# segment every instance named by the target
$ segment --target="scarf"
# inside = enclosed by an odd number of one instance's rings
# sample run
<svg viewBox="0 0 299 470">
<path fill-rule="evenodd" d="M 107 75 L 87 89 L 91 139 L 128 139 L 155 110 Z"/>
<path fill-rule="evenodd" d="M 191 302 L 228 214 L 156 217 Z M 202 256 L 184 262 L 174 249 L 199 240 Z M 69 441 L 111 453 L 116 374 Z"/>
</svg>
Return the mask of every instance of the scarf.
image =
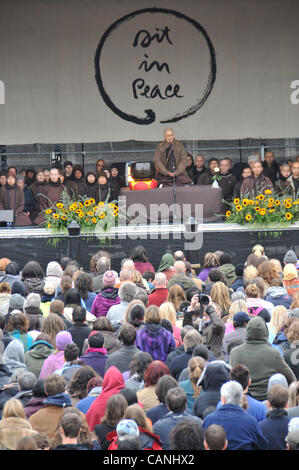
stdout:
<svg viewBox="0 0 299 470">
<path fill-rule="evenodd" d="M 173 256 L 169 253 L 165 253 L 162 258 L 158 269 L 157 272 L 162 272 L 168 269 L 173 266 L 174 260 Z"/>
<path fill-rule="evenodd" d="M 86 353 L 85 351 L 85 355 L 91 352 L 98 352 L 104 355 L 108 354 L 107 353 L 107 349 L 103 348 L 89 348 L 91 347 L 87 348 Z"/>
</svg>

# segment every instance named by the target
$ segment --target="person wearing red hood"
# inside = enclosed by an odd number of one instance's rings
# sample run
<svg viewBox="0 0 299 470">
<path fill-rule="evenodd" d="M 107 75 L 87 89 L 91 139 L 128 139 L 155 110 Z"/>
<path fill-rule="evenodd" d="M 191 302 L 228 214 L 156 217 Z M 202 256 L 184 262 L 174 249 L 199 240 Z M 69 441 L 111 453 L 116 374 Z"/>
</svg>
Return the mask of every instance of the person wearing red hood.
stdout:
<svg viewBox="0 0 299 470">
<path fill-rule="evenodd" d="M 101 423 L 101 421 L 104 416 L 106 407 L 108 400 L 112 395 L 117 394 L 125 387 L 125 385 L 122 373 L 114 366 L 111 366 L 106 372 L 104 378 L 102 386 L 102 392 L 95 400 L 92 404 L 87 413 L 86 418 L 90 429 L 92 432 L 96 425 Z"/>
</svg>

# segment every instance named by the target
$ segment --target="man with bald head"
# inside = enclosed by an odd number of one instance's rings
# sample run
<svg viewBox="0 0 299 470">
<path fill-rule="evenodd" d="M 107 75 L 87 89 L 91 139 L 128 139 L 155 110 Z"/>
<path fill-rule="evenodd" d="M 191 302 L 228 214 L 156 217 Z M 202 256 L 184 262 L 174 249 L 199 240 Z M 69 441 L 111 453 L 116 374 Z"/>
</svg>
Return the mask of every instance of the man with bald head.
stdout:
<svg viewBox="0 0 299 470">
<path fill-rule="evenodd" d="M 172 129 L 165 129 L 164 134 L 164 139 L 156 148 L 154 156 L 154 163 L 156 172 L 156 176 L 159 186 L 173 186 L 174 182 L 179 186 L 181 186 L 192 183 L 191 179 L 188 177 L 186 169 L 187 167 L 187 153 L 182 143 L 176 140 Z"/>
<path fill-rule="evenodd" d="M 186 269 L 185 262 L 183 261 L 177 261 L 174 263 L 175 273 L 169 281 L 167 285 L 168 290 L 175 284 L 179 285 L 183 288 L 186 293 L 188 289 L 192 287 L 192 288 L 197 287 L 197 286 L 190 276 L 189 277 L 186 273 Z"/>
<path fill-rule="evenodd" d="M 167 301 L 168 294 L 167 283 L 167 279 L 166 275 L 162 272 L 158 272 L 155 276 L 154 280 L 155 288 L 148 297 L 148 306 L 152 305 L 156 305 L 158 307 L 163 303 Z"/>
</svg>

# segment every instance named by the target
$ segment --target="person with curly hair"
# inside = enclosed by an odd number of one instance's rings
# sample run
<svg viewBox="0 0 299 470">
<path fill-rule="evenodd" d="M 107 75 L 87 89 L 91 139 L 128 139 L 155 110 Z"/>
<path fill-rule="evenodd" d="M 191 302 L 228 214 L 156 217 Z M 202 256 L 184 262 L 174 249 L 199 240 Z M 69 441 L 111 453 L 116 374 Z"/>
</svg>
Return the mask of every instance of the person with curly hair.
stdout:
<svg viewBox="0 0 299 470">
<path fill-rule="evenodd" d="M 75 372 L 67 386 L 67 391 L 71 397 L 72 405 L 76 406 L 78 402 L 82 399 L 86 397 L 87 393 L 87 384 L 90 379 L 98 375 L 93 368 L 87 365 L 83 365 Z"/>
</svg>

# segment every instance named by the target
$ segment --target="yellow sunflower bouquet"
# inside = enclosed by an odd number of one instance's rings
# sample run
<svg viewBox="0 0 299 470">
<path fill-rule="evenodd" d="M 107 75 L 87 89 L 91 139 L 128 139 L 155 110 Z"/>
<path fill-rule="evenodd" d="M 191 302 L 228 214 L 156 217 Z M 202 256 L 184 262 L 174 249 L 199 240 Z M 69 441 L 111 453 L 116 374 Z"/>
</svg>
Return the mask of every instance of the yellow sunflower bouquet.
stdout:
<svg viewBox="0 0 299 470">
<path fill-rule="evenodd" d="M 225 222 L 230 223 L 236 223 L 242 225 L 250 224 L 252 225 L 265 227 L 270 225 L 273 226 L 289 225 L 295 223 L 299 218 L 299 199 L 294 199 L 287 195 L 279 196 L 271 190 L 268 189 L 254 197 L 246 194 L 247 197 L 239 198 L 234 198 L 231 203 L 227 202 L 225 203 L 231 208 L 225 212 Z"/>
<path fill-rule="evenodd" d="M 45 216 L 45 222 L 43 226 L 53 234 L 58 234 L 67 233 L 67 227 L 72 221 L 76 221 L 80 225 L 82 234 L 91 234 L 97 231 L 106 232 L 111 228 L 117 226 L 119 208 L 118 210 L 117 201 L 111 202 L 106 201 L 97 203 L 95 199 L 84 196 L 79 196 L 75 201 L 65 190 L 62 194 L 61 201 L 55 204 L 50 201 L 50 207 L 43 211 Z"/>
</svg>

